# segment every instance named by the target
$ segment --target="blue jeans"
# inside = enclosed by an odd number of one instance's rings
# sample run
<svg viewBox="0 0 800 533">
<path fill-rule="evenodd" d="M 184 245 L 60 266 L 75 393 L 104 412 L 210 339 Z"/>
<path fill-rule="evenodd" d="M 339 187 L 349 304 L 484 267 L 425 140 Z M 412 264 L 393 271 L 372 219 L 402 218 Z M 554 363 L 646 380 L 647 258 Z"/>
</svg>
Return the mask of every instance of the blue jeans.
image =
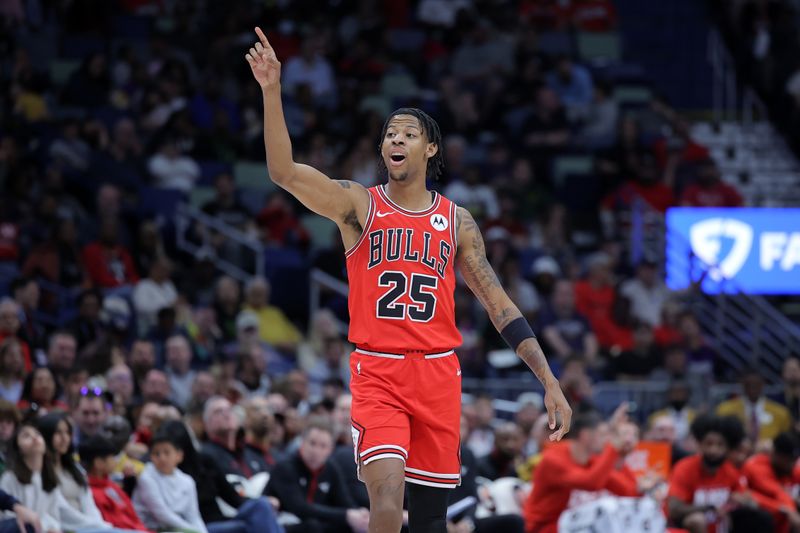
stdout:
<svg viewBox="0 0 800 533">
<path fill-rule="evenodd" d="M 20 533 L 17 523 L 16 519 L 12 518 L 0 520 L 0 533 Z M 34 529 L 29 524 L 26 528 L 26 533 L 34 533 Z"/>
<path fill-rule="evenodd" d="M 242 504 L 238 510 L 237 515 L 229 520 L 207 524 L 208 533 L 284 533 L 284 528 L 277 523 L 276 517 L 271 505 L 265 497 L 254 499 L 249 499 Z"/>
</svg>

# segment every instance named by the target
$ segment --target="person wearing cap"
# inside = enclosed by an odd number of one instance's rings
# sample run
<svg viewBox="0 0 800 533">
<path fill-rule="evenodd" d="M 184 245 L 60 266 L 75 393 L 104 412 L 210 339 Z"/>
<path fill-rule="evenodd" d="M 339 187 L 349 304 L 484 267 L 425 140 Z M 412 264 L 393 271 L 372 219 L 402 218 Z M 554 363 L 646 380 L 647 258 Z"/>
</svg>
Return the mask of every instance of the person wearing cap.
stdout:
<svg viewBox="0 0 800 533">
<path fill-rule="evenodd" d="M 517 399 L 518 410 L 515 415 L 514 419 L 516 424 L 520 427 L 524 434 L 528 435 L 536 421 L 542 412 L 543 406 L 543 399 L 541 394 L 537 392 L 526 392 L 519 395 Z"/>
<path fill-rule="evenodd" d="M 225 346 L 223 350 L 228 360 L 238 360 L 243 353 L 250 356 L 254 350 L 260 351 L 266 362 L 266 370 L 271 379 L 284 375 L 297 367 L 296 362 L 282 355 L 269 344 L 260 339 L 259 332 L 259 316 L 251 310 L 243 310 L 236 317 L 236 328 L 237 336 L 236 341 Z"/>
<path fill-rule="evenodd" d="M 537 291 L 542 298 L 549 299 L 552 295 L 553 289 L 556 282 L 561 276 L 561 270 L 557 261 L 553 258 L 549 256 L 541 256 L 535 260 L 531 266 L 531 274 L 533 283 Z"/>
</svg>

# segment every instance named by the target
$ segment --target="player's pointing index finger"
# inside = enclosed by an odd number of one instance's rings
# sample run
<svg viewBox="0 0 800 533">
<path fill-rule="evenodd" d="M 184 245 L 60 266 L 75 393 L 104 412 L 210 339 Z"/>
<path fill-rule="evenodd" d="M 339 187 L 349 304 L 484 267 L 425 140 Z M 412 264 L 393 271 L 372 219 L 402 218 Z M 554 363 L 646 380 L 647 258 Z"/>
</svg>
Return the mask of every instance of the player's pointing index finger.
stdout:
<svg viewBox="0 0 800 533">
<path fill-rule="evenodd" d="M 262 45 L 267 48 L 270 48 L 270 45 L 268 41 L 266 36 L 260 27 L 255 27 L 255 31 Z"/>
</svg>

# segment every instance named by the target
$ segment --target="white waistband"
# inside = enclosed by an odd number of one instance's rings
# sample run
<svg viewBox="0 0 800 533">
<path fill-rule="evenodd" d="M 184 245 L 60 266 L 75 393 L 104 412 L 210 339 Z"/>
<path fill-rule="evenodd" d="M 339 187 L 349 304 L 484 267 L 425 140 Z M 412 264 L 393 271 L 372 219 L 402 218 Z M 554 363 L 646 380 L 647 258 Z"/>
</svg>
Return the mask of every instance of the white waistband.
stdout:
<svg viewBox="0 0 800 533">
<path fill-rule="evenodd" d="M 365 355 L 394 359 L 404 359 L 407 357 L 402 354 L 388 353 L 371 351 L 358 348 L 356 348 L 355 352 Z M 423 355 L 425 359 L 434 359 L 448 356 L 455 353 L 452 349 L 445 352 L 433 353 Z"/>
</svg>

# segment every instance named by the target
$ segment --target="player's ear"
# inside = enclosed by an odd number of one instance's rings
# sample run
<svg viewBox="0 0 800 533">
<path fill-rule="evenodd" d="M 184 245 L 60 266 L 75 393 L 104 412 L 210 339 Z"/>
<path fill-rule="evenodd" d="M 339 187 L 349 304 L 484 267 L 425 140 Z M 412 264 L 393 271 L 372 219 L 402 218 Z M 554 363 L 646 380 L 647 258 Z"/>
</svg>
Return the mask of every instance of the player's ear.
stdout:
<svg viewBox="0 0 800 533">
<path fill-rule="evenodd" d="M 432 142 L 427 144 L 426 151 L 426 155 L 429 159 L 433 157 L 438 151 L 438 145 Z"/>
</svg>

